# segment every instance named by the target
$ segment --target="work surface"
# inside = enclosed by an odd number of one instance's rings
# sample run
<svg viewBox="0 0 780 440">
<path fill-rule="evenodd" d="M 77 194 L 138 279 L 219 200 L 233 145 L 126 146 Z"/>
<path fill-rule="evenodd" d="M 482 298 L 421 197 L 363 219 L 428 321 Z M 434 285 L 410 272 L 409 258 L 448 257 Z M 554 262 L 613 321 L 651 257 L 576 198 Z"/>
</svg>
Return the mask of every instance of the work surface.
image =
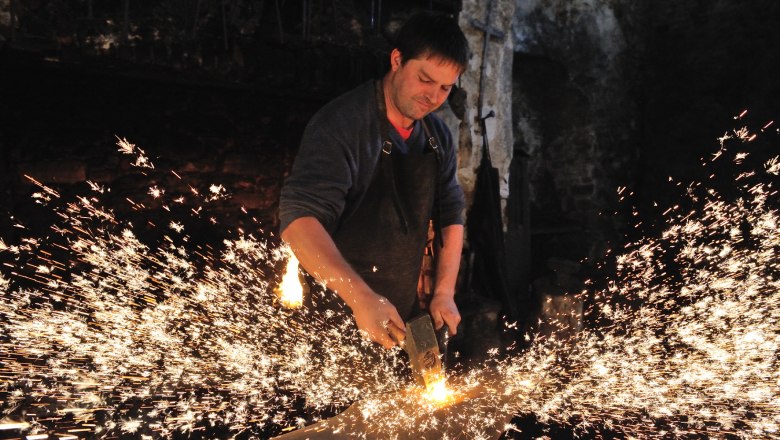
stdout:
<svg viewBox="0 0 780 440">
<path fill-rule="evenodd" d="M 412 388 L 385 396 L 377 396 L 357 402 L 339 415 L 278 437 L 277 440 L 334 439 L 357 437 L 369 439 L 391 438 L 404 439 L 469 439 L 473 438 L 496 439 L 505 431 L 513 416 L 510 403 L 511 395 L 504 394 L 506 390 L 496 373 L 484 370 L 477 381 L 473 378 L 450 378 L 447 388 L 450 393 L 443 393 L 435 397 L 419 388 Z"/>
</svg>

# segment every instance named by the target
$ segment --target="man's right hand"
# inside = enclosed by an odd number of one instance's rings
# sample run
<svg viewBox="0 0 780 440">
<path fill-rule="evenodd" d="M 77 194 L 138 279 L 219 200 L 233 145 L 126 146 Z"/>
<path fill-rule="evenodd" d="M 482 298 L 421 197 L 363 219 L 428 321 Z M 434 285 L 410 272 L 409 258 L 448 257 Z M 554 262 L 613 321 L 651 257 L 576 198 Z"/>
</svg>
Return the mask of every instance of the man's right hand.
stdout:
<svg viewBox="0 0 780 440">
<path fill-rule="evenodd" d="M 405 326 L 404 322 L 393 305 L 384 297 L 373 292 L 370 292 L 352 305 L 352 310 L 358 329 L 366 335 L 371 340 L 380 344 L 385 348 L 389 349 L 405 338 L 405 334 L 404 330 Z"/>
<path fill-rule="evenodd" d="M 388 349 L 397 344 L 390 336 L 391 330 L 396 341 L 401 341 L 405 338 L 404 323 L 394 306 L 384 297 L 375 293 L 344 259 L 330 236 L 319 221 L 313 217 L 301 217 L 290 223 L 281 234 L 283 240 L 289 244 L 303 268 L 339 295 L 352 310 L 358 329 L 366 333 L 369 338 Z"/>
</svg>

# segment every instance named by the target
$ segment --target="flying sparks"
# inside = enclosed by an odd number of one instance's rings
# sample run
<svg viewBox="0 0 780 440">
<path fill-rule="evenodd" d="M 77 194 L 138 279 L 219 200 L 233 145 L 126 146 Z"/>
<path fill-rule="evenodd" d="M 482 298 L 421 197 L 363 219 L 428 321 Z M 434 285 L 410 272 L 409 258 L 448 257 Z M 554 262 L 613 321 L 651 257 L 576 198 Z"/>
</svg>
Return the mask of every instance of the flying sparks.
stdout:
<svg viewBox="0 0 780 440">
<path fill-rule="evenodd" d="M 761 178 L 779 174 L 778 159 L 773 157 L 756 170 L 740 175 L 738 197 L 725 197 L 712 190 L 690 191 L 692 208 L 670 207 L 664 233 L 629 245 L 617 259 L 615 279 L 603 280 L 606 288 L 583 292 L 597 305 L 589 317 L 600 322 L 599 328 L 585 329 L 566 340 L 526 336 L 534 342 L 522 355 L 502 359 L 497 352 L 483 364 L 424 389 L 410 384 L 407 361 L 399 349 L 386 351 L 363 339 L 346 311 L 318 311 L 304 306 L 296 258 L 281 244 L 245 233 L 214 245 L 193 245 L 181 220 L 166 221 L 161 241 L 146 244 L 131 225 L 100 204 L 105 188 L 91 185 L 94 194 L 53 208 L 61 220 L 48 238 L 23 237 L 18 244 L 0 240 L 0 289 L 4 297 L 0 305 L 0 408 L 4 417 L 0 430 L 22 432 L 29 438 L 45 438 L 59 431 L 105 439 L 130 434 L 143 438 L 173 437 L 180 433 L 225 428 L 233 434 L 246 432 L 263 437 L 324 425 L 341 435 L 464 438 L 494 438 L 502 431 L 522 432 L 523 424 L 509 423 L 514 414 L 531 414 L 542 423 L 562 423 L 582 430 L 598 424 L 641 439 L 694 436 L 762 438 L 780 435 L 780 282 L 777 189 Z M 721 148 L 711 161 L 748 162 L 751 151 L 729 152 L 731 142 L 743 147 L 756 141 L 746 129 L 720 138 Z M 135 165 L 154 170 L 140 149 L 123 139 L 118 142 L 121 153 L 135 156 Z M 161 189 L 147 194 L 166 203 L 182 203 L 180 198 Z M 331 293 L 312 289 L 311 303 L 334 303 Z M 55 204 L 60 195 L 40 184 L 43 204 Z M 209 197 L 224 197 L 225 188 L 212 184 Z M 285 266 L 281 285 L 273 275 Z M 326 421 L 321 420 L 346 407 L 347 411 Z"/>
</svg>

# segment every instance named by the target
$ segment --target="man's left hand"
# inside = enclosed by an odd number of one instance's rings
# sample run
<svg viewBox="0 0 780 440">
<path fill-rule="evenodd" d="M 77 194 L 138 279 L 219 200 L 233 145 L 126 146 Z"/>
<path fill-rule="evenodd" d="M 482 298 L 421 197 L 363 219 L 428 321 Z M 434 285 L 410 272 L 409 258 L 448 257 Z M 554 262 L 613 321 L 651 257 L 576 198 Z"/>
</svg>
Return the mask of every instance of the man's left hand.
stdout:
<svg viewBox="0 0 780 440">
<path fill-rule="evenodd" d="M 454 336 L 457 332 L 457 327 L 461 320 L 460 314 L 454 301 L 454 298 L 446 295 L 434 295 L 434 296 L 429 305 L 429 311 L 434 323 L 436 329 L 439 329 L 446 323 L 448 327 L 450 336 Z"/>
</svg>

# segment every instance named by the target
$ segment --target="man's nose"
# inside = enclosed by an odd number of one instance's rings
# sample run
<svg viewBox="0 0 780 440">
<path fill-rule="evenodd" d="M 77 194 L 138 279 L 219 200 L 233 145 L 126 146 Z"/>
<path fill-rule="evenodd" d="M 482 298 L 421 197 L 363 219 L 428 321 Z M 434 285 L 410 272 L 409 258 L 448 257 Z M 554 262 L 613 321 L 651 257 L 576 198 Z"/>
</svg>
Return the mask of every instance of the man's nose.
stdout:
<svg viewBox="0 0 780 440">
<path fill-rule="evenodd" d="M 441 96 L 442 91 L 440 87 L 437 85 L 432 86 L 434 87 L 429 88 L 426 94 L 426 99 L 432 104 L 436 104 L 438 103 Z"/>
</svg>

